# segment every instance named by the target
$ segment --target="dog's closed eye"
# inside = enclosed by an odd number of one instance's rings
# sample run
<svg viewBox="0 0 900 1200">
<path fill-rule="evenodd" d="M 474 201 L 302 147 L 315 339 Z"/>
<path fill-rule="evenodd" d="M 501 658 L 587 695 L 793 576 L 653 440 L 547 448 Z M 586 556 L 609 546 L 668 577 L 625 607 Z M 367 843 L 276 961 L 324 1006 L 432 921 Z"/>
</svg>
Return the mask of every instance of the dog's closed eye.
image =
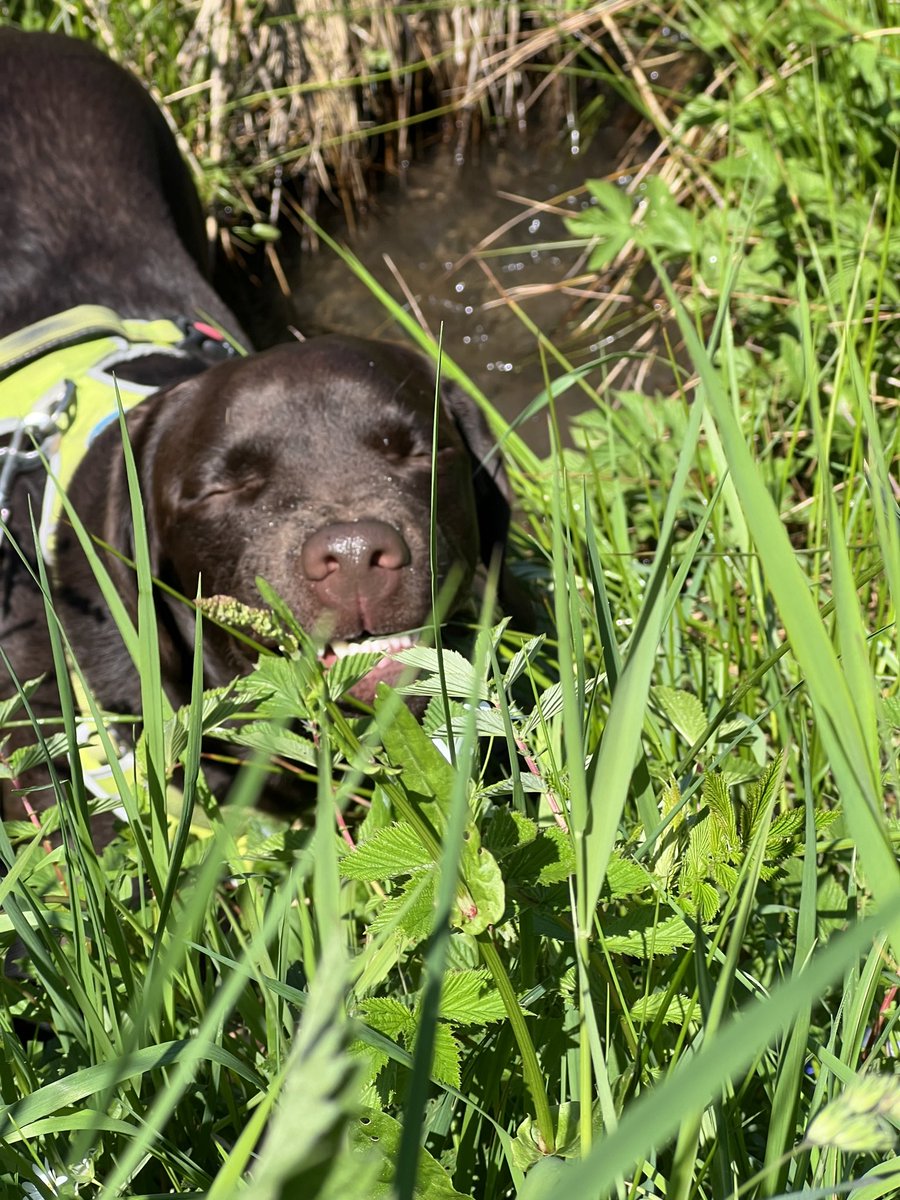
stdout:
<svg viewBox="0 0 900 1200">
<path fill-rule="evenodd" d="M 422 430 L 398 423 L 389 425 L 382 424 L 368 432 L 363 439 L 364 444 L 392 462 L 397 463 L 407 462 L 417 465 L 430 467 L 432 458 L 431 430 Z M 454 446 L 439 446 L 438 456 L 442 458 L 453 452 Z"/>
<path fill-rule="evenodd" d="M 271 479 L 274 465 L 274 454 L 270 449 L 255 442 L 235 444 L 219 455 L 211 456 L 197 475 L 185 480 L 180 499 L 188 504 L 205 502 L 216 497 L 236 497 L 242 502 L 250 502 L 256 499 Z"/>
</svg>

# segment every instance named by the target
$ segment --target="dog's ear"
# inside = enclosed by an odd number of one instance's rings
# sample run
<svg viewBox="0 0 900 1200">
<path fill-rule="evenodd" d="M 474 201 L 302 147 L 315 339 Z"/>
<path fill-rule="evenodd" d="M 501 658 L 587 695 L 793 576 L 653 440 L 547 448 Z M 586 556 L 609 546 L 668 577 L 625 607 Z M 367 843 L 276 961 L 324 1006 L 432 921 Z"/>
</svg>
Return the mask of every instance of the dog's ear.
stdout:
<svg viewBox="0 0 900 1200">
<path fill-rule="evenodd" d="M 506 544 L 510 518 L 512 492 L 497 443 L 491 433 L 485 419 L 473 400 L 459 386 L 445 381 L 442 385 L 442 398 L 460 433 L 472 460 L 472 479 L 475 497 L 480 540 L 481 556 L 487 566 L 496 553 L 502 554 Z"/>
</svg>

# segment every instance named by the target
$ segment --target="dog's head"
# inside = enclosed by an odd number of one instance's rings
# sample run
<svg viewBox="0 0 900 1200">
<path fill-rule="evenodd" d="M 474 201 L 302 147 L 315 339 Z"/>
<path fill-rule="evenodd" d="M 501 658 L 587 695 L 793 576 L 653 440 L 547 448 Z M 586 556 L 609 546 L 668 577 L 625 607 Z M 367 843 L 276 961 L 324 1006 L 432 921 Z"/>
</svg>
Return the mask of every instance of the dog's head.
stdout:
<svg viewBox="0 0 900 1200">
<path fill-rule="evenodd" d="M 160 578 L 190 597 L 200 583 L 203 595 L 226 594 L 252 605 L 259 603 L 257 576 L 275 588 L 321 647 L 326 660 L 355 648 L 394 650 L 431 618 L 430 552 L 434 371 L 424 358 L 404 346 L 331 336 L 276 348 L 249 358 L 223 363 L 163 393 L 136 424 L 133 440 L 141 465 L 154 567 Z M 460 609 L 470 597 L 476 569 L 503 548 L 509 517 L 509 485 L 485 422 L 471 400 L 453 386 L 442 388 L 436 469 L 437 497 L 434 535 L 438 584 L 451 584 L 445 617 Z M 355 695 L 368 700 L 378 678 L 395 679 L 400 670 L 384 664 Z M 237 667 L 235 642 L 230 643 L 228 668 Z"/>
</svg>

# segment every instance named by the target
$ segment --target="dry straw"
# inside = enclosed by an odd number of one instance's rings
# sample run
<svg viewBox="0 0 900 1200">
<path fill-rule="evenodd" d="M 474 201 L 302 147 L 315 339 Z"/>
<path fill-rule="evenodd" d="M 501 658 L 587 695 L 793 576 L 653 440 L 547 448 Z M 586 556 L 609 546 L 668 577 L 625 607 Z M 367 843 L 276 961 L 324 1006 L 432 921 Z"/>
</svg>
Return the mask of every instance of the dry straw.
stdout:
<svg viewBox="0 0 900 1200">
<path fill-rule="evenodd" d="M 588 5 L 573 12 L 567 0 L 547 0 L 539 7 L 514 2 L 457 4 L 373 0 L 358 7 L 314 0 L 270 0 L 252 5 L 244 0 L 205 0 L 173 8 L 165 20 L 136 27 L 123 37 L 122 14 L 105 0 L 86 0 L 85 17 L 114 56 L 123 57 L 126 42 L 131 60 L 146 78 L 157 82 L 158 98 L 171 110 L 172 124 L 186 131 L 185 151 L 205 166 L 209 176 L 258 194 L 271 191 L 282 178 L 304 177 L 304 199 L 313 205 L 320 190 L 337 193 L 349 217 L 366 203 L 372 158 L 390 169 L 413 153 L 411 128 L 430 115 L 442 122 L 444 136 L 454 139 L 462 152 L 487 119 L 522 126 L 534 104 L 553 105 L 560 120 L 575 121 L 577 99 L 565 72 L 579 51 L 608 38 L 609 23 L 638 8 L 634 0 Z M 170 45 L 176 29 L 181 46 Z"/>
</svg>

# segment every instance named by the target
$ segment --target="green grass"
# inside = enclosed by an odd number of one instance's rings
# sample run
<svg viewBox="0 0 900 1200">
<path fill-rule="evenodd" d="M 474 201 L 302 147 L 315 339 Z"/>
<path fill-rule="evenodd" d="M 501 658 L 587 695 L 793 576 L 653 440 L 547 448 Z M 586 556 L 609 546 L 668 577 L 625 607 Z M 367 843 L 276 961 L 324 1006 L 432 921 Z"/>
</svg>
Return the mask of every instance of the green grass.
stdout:
<svg viewBox="0 0 900 1200">
<path fill-rule="evenodd" d="M 116 783 L 131 822 L 101 857 L 89 843 L 89 801 L 75 756 L 56 782 L 58 805 L 43 820 L 61 829 L 66 850 L 47 850 L 33 829 L 0 830 L 0 942 L 19 940 L 22 976 L 0 980 L 0 1196 L 22 1197 L 44 1167 L 72 1182 L 42 1195 L 261 1197 L 675 1198 L 890 1197 L 900 1191 L 898 1050 L 898 655 L 894 602 L 900 583 L 897 465 L 896 83 L 900 46 L 887 5 L 755 3 L 677 8 L 664 18 L 705 65 L 704 82 L 657 117 L 634 72 L 620 71 L 620 89 L 655 122 L 665 150 L 644 190 L 592 183 L 593 206 L 570 223 L 602 278 L 631 273 L 661 306 L 674 383 L 667 395 L 606 388 L 601 369 L 584 371 L 542 337 L 554 453 L 541 463 L 493 412 L 520 503 L 513 566 L 539 597 L 541 632 L 518 634 L 482 614 L 472 656 L 416 650 L 432 702 L 422 727 L 386 693 L 372 719 L 347 717 L 334 700 L 353 678 L 322 677 L 291 620 L 271 599 L 291 655 L 263 658 L 254 676 L 222 695 L 196 697 L 185 713 L 166 712 L 156 675 L 149 565 L 137 554 L 144 601 L 131 642 L 145 688 L 143 740 Z M 251 808 L 271 751 L 316 781 L 317 801 L 301 829 L 286 829 Z M 261 754 L 239 777 L 229 806 L 212 804 L 202 778 L 201 736 L 214 730 Z M 570 386 L 585 396 L 572 447 L 559 439 L 554 400 Z M 57 634 L 68 741 L 77 718 Z M 586 47 L 577 68 L 606 76 L 615 64 Z M 641 28 L 619 27 L 633 49 L 659 33 L 645 13 Z M 184 765 L 181 800 L 166 793 L 174 763 Z M 380 293 L 392 315 L 423 341 L 396 301 Z M 452 765 L 431 739 L 455 744 Z M 443 373 L 472 387 L 446 358 Z"/>
</svg>

